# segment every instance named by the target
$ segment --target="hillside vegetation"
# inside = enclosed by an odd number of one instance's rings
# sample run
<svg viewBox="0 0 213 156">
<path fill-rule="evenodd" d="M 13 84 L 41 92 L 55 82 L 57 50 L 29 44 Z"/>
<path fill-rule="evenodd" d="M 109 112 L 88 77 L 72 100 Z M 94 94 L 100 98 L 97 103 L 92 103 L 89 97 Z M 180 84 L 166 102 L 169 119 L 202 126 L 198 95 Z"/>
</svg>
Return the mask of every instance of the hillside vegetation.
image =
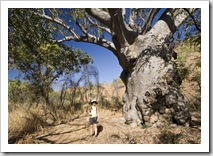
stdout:
<svg viewBox="0 0 213 156">
<path fill-rule="evenodd" d="M 182 79 L 182 83 L 180 88 L 182 93 L 184 94 L 185 100 L 188 104 L 192 110 L 199 110 L 200 112 L 201 100 L 201 45 L 199 44 L 201 40 L 201 37 L 202 36 L 198 35 L 193 38 L 187 39 L 174 49 L 178 54 L 178 56 L 176 62 L 177 63 L 179 72 Z"/>
<path fill-rule="evenodd" d="M 175 47 L 178 57 L 176 61 L 180 75 L 182 79 L 182 84 L 180 89 L 184 96 L 192 116 L 192 120 L 188 126 L 178 126 L 174 124 L 160 128 L 156 127 L 150 127 L 147 125 L 143 125 L 133 128 L 128 125 L 122 116 L 122 99 L 125 89 L 124 85 L 119 78 L 110 84 L 92 84 L 86 87 L 76 86 L 78 87 L 72 87 L 61 92 L 57 91 L 51 91 L 50 96 L 50 105 L 47 106 L 44 99 L 35 97 L 30 91 L 28 84 L 15 80 L 11 80 L 9 83 L 9 108 L 8 143 L 38 144 L 63 143 L 98 144 L 154 144 L 197 144 L 201 143 L 201 91 L 200 93 L 201 85 L 200 77 L 201 71 L 201 56 L 200 45 L 195 41 L 200 40 L 200 35 L 192 39 L 187 39 Z M 89 130 L 87 110 L 90 106 L 89 102 L 94 98 L 99 100 L 98 106 L 101 110 L 98 127 L 99 133 L 98 138 L 89 137 Z"/>
</svg>

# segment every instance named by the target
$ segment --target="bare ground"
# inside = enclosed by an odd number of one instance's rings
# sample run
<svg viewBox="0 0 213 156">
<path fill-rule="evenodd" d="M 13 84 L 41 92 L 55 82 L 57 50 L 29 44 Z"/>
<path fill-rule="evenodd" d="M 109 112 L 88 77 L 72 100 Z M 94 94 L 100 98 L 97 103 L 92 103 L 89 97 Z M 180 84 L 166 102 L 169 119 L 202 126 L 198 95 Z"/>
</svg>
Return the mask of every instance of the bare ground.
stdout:
<svg viewBox="0 0 213 156">
<path fill-rule="evenodd" d="M 118 111 L 114 112 L 107 110 L 102 110 L 100 119 L 98 125 L 98 137 L 90 136 L 89 131 L 88 117 L 84 115 L 77 116 L 76 118 L 69 122 L 62 124 L 47 127 L 33 134 L 29 134 L 17 142 L 23 144 L 29 143 L 34 144 L 161 144 L 159 143 L 168 144 L 201 144 L 200 118 L 199 113 L 195 113 L 193 116 L 194 123 L 193 127 L 181 126 L 172 125 L 168 127 L 161 128 L 142 126 L 133 128 L 126 124 L 122 116 L 122 113 Z"/>
</svg>

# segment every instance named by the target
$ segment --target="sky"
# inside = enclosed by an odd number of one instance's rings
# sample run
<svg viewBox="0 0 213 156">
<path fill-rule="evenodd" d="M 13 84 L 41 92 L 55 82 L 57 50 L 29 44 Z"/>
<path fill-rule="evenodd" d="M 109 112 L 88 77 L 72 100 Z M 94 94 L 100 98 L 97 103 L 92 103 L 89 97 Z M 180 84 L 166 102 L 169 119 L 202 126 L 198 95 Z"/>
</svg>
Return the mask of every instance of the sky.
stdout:
<svg viewBox="0 0 213 156">
<path fill-rule="evenodd" d="M 94 61 L 93 65 L 98 69 L 99 73 L 99 82 L 109 83 L 118 78 L 119 78 L 120 74 L 122 71 L 122 69 L 120 65 L 119 64 L 118 60 L 111 51 L 107 50 L 107 49 L 100 46 L 88 43 L 85 43 L 79 42 L 70 41 L 65 44 L 73 45 L 75 49 L 76 48 L 80 48 L 83 51 L 88 53 L 90 57 L 92 57 Z M 11 79 L 12 79 L 18 76 L 19 72 L 14 70 L 9 70 L 8 73 L 8 78 Z"/>
<path fill-rule="evenodd" d="M 97 45 L 83 42 L 67 41 L 69 42 L 65 42 L 65 44 L 71 45 L 75 48 L 78 48 L 82 50 L 83 51 L 88 53 L 90 57 L 92 57 L 94 61 L 94 63 L 93 65 L 98 69 L 99 73 L 99 82 L 104 83 L 109 83 L 118 78 L 119 78 L 120 75 L 122 71 L 121 65 L 120 67 L 118 60 L 113 53 L 105 48 L 102 47 Z M 8 73 L 8 78 L 11 79 L 12 79 L 18 76 L 19 72 L 15 70 L 9 70 Z M 157 21 L 160 16 L 165 10 L 166 9 L 161 9 L 154 20 L 153 19 L 153 24 Z"/>
<path fill-rule="evenodd" d="M 119 64 L 118 60 L 114 54 L 110 51 L 107 49 L 100 46 L 88 43 L 78 42 L 73 41 L 69 41 L 69 44 L 74 46 L 75 48 L 79 48 L 83 51 L 88 53 L 93 59 L 94 61 L 93 65 L 98 69 L 99 73 L 99 81 L 102 82 L 109 83 L 118 78 L 119 77 L 122 70 L 121 66 Z"/>
</svg>

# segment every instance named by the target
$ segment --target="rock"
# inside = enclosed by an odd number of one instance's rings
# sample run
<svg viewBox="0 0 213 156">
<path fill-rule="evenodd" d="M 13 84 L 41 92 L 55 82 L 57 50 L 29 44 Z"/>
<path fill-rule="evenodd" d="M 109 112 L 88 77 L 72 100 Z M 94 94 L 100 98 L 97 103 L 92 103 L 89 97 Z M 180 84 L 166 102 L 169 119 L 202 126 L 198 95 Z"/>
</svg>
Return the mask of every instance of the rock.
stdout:
<svg viewBox="0 0 213 156">
<path fill-rule="evenodd" d="M 147 116 L 151 115 L 151 112 L 149 111 L 145 111 L 144 115 Z"/>
<path fill-rule="evenodd" d="M 170 109 L 172 116 L 175 112 L 175 110 L 173 108 L 169 108 L 169 111 Z"/>
<path fill-rule="evenodd" d="M 168 108 L 170 108 L 177 104 L 178 98 L 176 91 L 172 89 L 170 89 L 168 94 L 166 95 L 165 100 L 165 106 Z"/>
<path fill-rule="evenodd" d="M 122 118 L 119 118 L 119 122 L 121 123 L 125 123 L 125 121 L 126 121 L 124 117 L 120 117 Z"/>
<path fill-rule="evenodd" d="M 131 122 L 130 125 L 131 127 L 135 127 L 138 126 L 137 122 Z"/>
<path fill-rule="evenodd" d="M 165 111 L 166 114 L 170 114 L 171 113 L 170 109 L 166 108 Z"/>
<path fill-rule="evenodd" d="M 176 112 L 173 118 L 176 123 L 180 125 L 182 125 L 191 120 L 191 116 L 190 116 L 189 112 L 184 110 L 185 111 Z"/>
<path fill-rule="evenodd" d="M 159 128 L 163 127 L 165 124 L 163 122 L 159 122 L 159 121 L 155 123 L 156 127 Z"/>
<path fill-rule="evenodd" d="M 152 127 L 154 125 L 150 123 L 148 121 L 145 125 L 148 127 Z"/>
<path fill-rule="evenodd" d="M 171 127 L 177 127 L 177 124 L 170 124 Z"/>
<path fill-rule="evenodd" d="M 165 107 L 163 106 L 162 105 L 159 109 L 159 113 L 162 114 L 166 113 L 165 112 Z"/>
<path fill-rule="evenodd" d="M 145 122 L 149 122 L 150 118 L 149 116 L 144 116 L 144 120 Z"/>
<path fill-rule="evenodd" d="M 162 118 L 168 119 L 168 117 L 172 116 L 170 115 L 165 113 L 161 115 L 164 117 Z"/>
<path fill-rule="evenodd" d="M 154 124 L 154 123 L 158 121 L 158 116 L 154 115 L 153 114 L 150 118 L 150 123 Z"/>
</svg>

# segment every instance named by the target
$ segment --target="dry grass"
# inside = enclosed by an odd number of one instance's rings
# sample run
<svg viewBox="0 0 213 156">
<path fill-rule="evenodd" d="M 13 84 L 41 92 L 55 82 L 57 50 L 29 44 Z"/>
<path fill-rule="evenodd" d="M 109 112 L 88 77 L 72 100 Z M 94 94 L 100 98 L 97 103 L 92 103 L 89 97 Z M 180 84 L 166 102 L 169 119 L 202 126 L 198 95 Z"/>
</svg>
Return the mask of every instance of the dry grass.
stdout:
<svg viewBox="0 0 213 156">
<path fill-rule="evenodd" d="M 175 48 L 175 50 L 178 54 L 178 57 L 176 61 L 177 65 L 178 65 L 179 71 L 185 71 L 186 72 L 183 78 L 184 78 L 180 87 L 180 90 L 182 94 L 183 94 L 185 98 L 185 102 L 189 105 L 188 107 L 195 111 L 199 110 L 200 112 L 201 98 L 201 94 L 200 89 L 201 89 L 199 85 L 201 76 L 201 61 L 200 63 L 201 58 L 200 45 L 195 44 L 197 43 L 192 43 L 191 40 L 187 40 L 182 43 L 182 44 Z M 181 73 L 183 74 L 185 72 Z"/>
<path fill-rule="evenodd" d="M 24 137 L 26 135 L 34 132 L 39 130 L 46 125 L 46 123 L 42 117 L 41 110 L 38 108 L 34 109 L 30 109 L 28 110 L 22 107 L 18 106 L 15 110 L 9 112 L 8 117 L 8 143 L 16 143 L 19 139 Z"/>
</svg>

